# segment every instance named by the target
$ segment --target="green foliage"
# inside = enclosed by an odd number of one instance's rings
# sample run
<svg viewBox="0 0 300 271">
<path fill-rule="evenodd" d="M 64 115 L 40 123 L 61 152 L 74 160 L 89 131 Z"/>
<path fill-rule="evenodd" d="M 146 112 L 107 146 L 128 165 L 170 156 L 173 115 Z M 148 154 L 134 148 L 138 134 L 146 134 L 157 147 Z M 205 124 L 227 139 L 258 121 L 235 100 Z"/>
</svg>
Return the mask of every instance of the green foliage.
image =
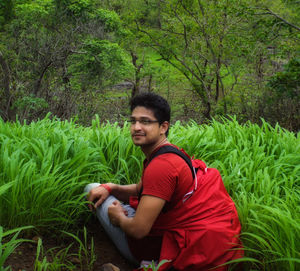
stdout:
<svg viewBox="0 0 300 271">
<path fill-rule="evenodd" d="M 71 17 L 79 18 L 82 16 L 87 15 L 84 13 L 90 12 L 93 6 L 92 2 L 94 1 L 86 0 L 54 0 L 55 3 L 57 8 L 60 12 L 65 12 Z"/>
<path fill-rule="evenodd" d="M 15 5 L 15 16 L 12 21 L 11 23 L 11 27 L 16 28 L 22 29 L 26 30 L 26 28 L 36 28 L 37 29 L 42 21 L 44 24 L 42 27 L 44 28 L 48 20 L 49 22 L 49 18 L 53 13 L 53 9 L 52 0 L 34 0 L 36 1 L 25 2 L 21 2 Z M 21 33 L 21 35 L 25 34 L 26 33 Z"/>
<path fill-rule="evenodd" d="M 9 70 L 0 73 L 0 93 L 5 95 L 0 104 L 0 114 L 6 120 L 14 120 L 17 113 L 20 119 L 32 120 L 44 117 L 48 111 L 65 120 L 76 115 L 86 123 L 96 113 L 95 109 L 105 112 L 106 108 L 99 107 L 103 96 L 111 87 L 122 81 L 131 82 L 133 86 L 131 91 L 154 90 L 173 96 L 181 96 L 192 101 L 176 105 L 178 118 L 187 119 L 189 113 L 194 112 L 193 118 L 199 120 L 231 114 L 237 114 L 240 120 L 250 120 L 258 122 L 261 116 L 273 123 L 280 121 L 281 125 L 294 130 L 298 130 L 297 120 L 289 121 L 296 111 L 285 105 L 277 111 L 286 111 L 287 118 L 265 109 L 268 105 L 269 88 L 265 84 L 276 75 L 283 63 L 299 58 L 299 5 L 294 1 L 269 0 L 249 1 L 196 1 L 118 0 L 105 1 L 85 0 L 49 0 L 19 1 L 3 0 L 0 4 L 1 39 L 0 48 Z M 28 97 L 44 99 L 49 106 L 27 110 L 17 104 Z M 284 95 L 295 95 L 289 92 L 283 91 Z M 186 105 L 193 106 L 186 110 Z M 276 102 L 277 108 L 282 106 Z"/>
<path fill-rule="evenodd" d="M 42 228 L 50 224 L 54 228 L 58 225 L 70 225 L 75 220 L 79 218 L 84 206 L 83 197 L 79 192 L 78 187 L 74 184 L 89 176 L 84 171 L 85 167 L 101 168 L 92 157 L 95 156 L 95 152 L 88 148 L 81 148 L 85 144 L 83 140 L 79 140 L 74 144 L 72 140 L 68 142 L 66 134 L 68 134 L 68 124 L 60 131 L 52 127 L 50 120 L 44 120 L 42 126 L 33 122 L 27 129 L 23 130 L 21 124 L 14 124 L 3 131 L 4 127 L 2 121 L 1 128 L 1 183 L 3 185 L 3 180 L 8 179 L 15 182 L 15 186 L 12 186 L 6 193 L 2 194 L 0 201 L 2 206 L 10 206 L 5 210 L 1 210 L 0 219 L 0 224 L 9 227 L 16 225 L 38 225 Z M 58 201 L 64 207 L 60 210 L 56 209 Z M 15 205 L 9 198 L 9 195 L 16 199 Z M 12 216 L 13 213 L 19 213 L 20 217 Z M 34 132 L 38 126 L 41 133 Z M 68 193 L 63 192 L 68 186 Z M 77 164 L 80 158 L 81 164 Z M 22 220 L 21 224 L 19 224 L 18 220 Z M 15 132 L 11 134 L 12 128 Z M 77 153 L 76 158 L 72 156 Z M 77 150 L 81 144 L 80 150 Z M 38 210 L 35 206 L 39 206 Z M 52 193 L 57 193 L 56 196 Z"/>
<path fill-rule="evenodd" d="M 283 71 L 278 72 L 270 78 L 268 82 L 266 91 L 258 103 L 263 109 L 265 117 L 270 123 L 274 124 L 276 121 L 282 125 L 297 132 L 300 128 L 300 64 L 299 59 L 295 58 L 290 61 L 284 67 Z"/>
<path fill-rule="evenodd" d="M 7 23 L 12 19 L 14 11 L 13 6 L 13 1 L 11 0 L 2 0 L 0 3 L 0 32 L 2 29 L 2 25 L 6 24 Z"/>
<path fill-rule="evenodd" d="M 70 236 L 71 237 L 79 244 L 78 253 L 72 256 L 76 256 L 79 260 L 80 264 L 80 270 L 84 270 L 91 271 L 93 270 L 93 266 L 96 260 L 96 257 L 94 249 L 94 242 L 92 237 L 91 242 L 91 244 L 88 243 L 87 231 L 85 227 L 84 226 L 83 233 L 83 241 L 75 235 L 71 233 L 65 232 L 64 231 L 65 234 Z"/>
<path fill-rule="evenodd" d="M 149 270 L 154 271 L 158 271 L 161 266 L 167 262 L 170 262 L 167 260 L 163 260 L 161 261 L 156 265 L 154 261 L 152 261 L 152 263 L 146 267 L 143 267 L 143 270 L 145 271 Z"/>
<path fill-rule="evenodd" d="M 119 17 L 116 12 L 111 11 L 98 8 L 95 14 L 95 18 L 103 23 L 105 30 L 105 31 L 110 32 L 117 31 L 115 32 L 120 32 L 122 28 L 123 28 L 122 23 Z"/>
<path fill-rule="evenodd" d="M 192 90 L 198 94 L 197 101 L 202 110 L 200 119 L 229 114 L 238 114 L 240 119 L 246 120 L 250 119 L 257 122 L 261 116 L 268 117 L 260 108 L 259 100 L 266 95 L 265 82 L 280 68 L 280 64 L 298 55 L 299 51 L 299 35 L 289 23 L 298 25 L 297 4 L 292 2 L 274 1 L 180 1 L 176 0 L 168 1 L 109 1 L 108 7 L 116 10 L 130 31 L 128 38 L 122 45 L 130 52 L 138 56 L 138 67 L 142 66 L 138 76 L 146 81 L 145 71 L 150 69 L 152 78 L 155 83 L 154 89 L 160 89 L 162 85 L 159 76 L 156 76 L 152 63 L 144 61 L 145 46 L 156 50 L 159 55 L 153 62 L 163 61 L 172 66 L 171 70 L 176 70 L 176 74 L 181 74 L 181 81 L 185 92 Z M 183 90 L 178 90 L 176 82 L 172 81 L 163 88 L 161 92 L 167 92 L 166 88 L 171 88 L 176 95 Z M 273 124 L 280 119 L 274 117 Z M 280 123 L 290 128 L 290 124 Z M 188 93 L 188 97 L 197 97 Z"/>
<path fill-rule="evenodd" d="M 116 123 L 100 123 L 97 116 L 91 126 L 84 128 L 73 122 L 45 119 L 27 124 L 0 122 L 0 224 L 7 228 L 15 228 L 24 225 L 34 225 L 37 230 L 59 234 L 58 229 L 67 230 L 78 224 L 88 213 L 82 190 L 86 184 L 94 182 L 112 182 L 120 184 L 136 183 L 139 179 L 142 169 L 143 154 L 139 148 L 134 146 L 130 137 L 128 124 L 124 123 L 122 128 Z M 300 235 L 300 194 L 299 190 L 300 172 L 300 137 L 277 126 L 273 128 L 265 122 L 260 126 L 249 123 L 241 125 L 234 119 L 220 122 L 214 121 L 208 125 L 201 125 L 191 122 L 184 126 L 177 122 L 171 128 L 169 136 L 170 141 L 185 149 L 189 154 L 205 161 L 209 167 L 215 167 L 220 170 L 225 186 L 236 204 L 242 226 L 242 240 L 245 247 L 244 270 L 297 270 L 299 266 Z M 83 259 L 87 253 L 83 247 L 80 251 Z M 92 253 L 88 258 L 93 261 Z M 86 247 L 85 240 L 81 246 Z M 43 262 L 44 256 L 38 260 Z"/>
<path fill-rule="evenodd" d="M 34 271 L 58 270 L 62 270 L 63 267 L 64 269 L 65 270 L 71 270 L 75 268 L 75 266 L 66 259 L 70 248 L 70 246 L 67 247 L 61 250 L 57 253 L 53 255 L 53 261 L 49 263 L 46 256 L 43 257 L 44 252 L 43 250 L 42 241 L 39 237 L 37 244 L 37 248 L 36 257 L 34 264 Z M 41 260 L 39 259 L 42 258 Z"/>
<path fill-rule="evenodd" d="M 246 32 L 242 32 L 240 26 L 246 24 L 246 18 L 241 16 L 244 8 L 233 1 L 229 2 L 182 1 L 175 1 L 160 2 L 159 6 L 152 7 L 153 1 L 149 1 L 141 7 L 142 3 L 138 7 L 140 12 L 150 9 L 157 14 L 151 18 L 139 19 L 137 14 L 134 19 L 142 36 L 140 41 L 150 47 L 155 49 L 160 56 L 160 59 L 165 61 L 180 73 L 185 79 L 186 84 L 196 92 L 203 108 L 203 113 L 208 119 L 214 112 L 214 105 L 218 103 L 234 86 L 235 82 L 229 79 L 237 76 L 239 72 L 241 59 L 235 56 L 241 52 L 240 44 L 235 40 L 236 34 L 241 40 L 242 45 L 245 41 Z M 225 107 L 224 114 L 227 113 Z M 156 23 L 151 21 L 156 20 Z"/>
<path fill-rule="evenodd" d="M 37 247 L 36 259 L 34 265 L 34 271 L 53 270 L 78 270 L 82 271 L 85 270 L 89 271 L 93 270 L 93 266 L 96 260 L 96 257 L 94 249 L 94 243 L 92 238 L 90 244 L 88 241 L 86 228 L 84 226 L 83 233 L 83 241 L 77 236 L 71 233 L 67 232 L 62 232 L 66 235 L 72 238 L 76 243 L 78 247 L 78 252 L 73 254 L 70 250 L 73 245 L 73 243 L 64 248 L 52 248 L 45 252 L 43 250 L 42 241 L 39 237 Z M 71 259 L 78 259 L 78 265 L 73 264 Z M 47 258 L 47 255 L 51 255 L 52 260 L 50 263 Z"/>
<path fill-rule="evenodd" d="M 36 252 L 36 256 L 33 268 L 34 271 L 59 270 L 86 270 L 88 271 L 93 270 L 93 266 L 96 260 L 96 258 L 93 239 L 89 242 L 86 229 L 84 226 L 83 233 L 83 241 L 77 236 L 68 232 L 62 232 L 73 239 L 78 248 L 78 252 L 71 252 L 71 247 L 75 244 L 71 243 L 65 248 L 54 247 L 45 252 L 42 243 L 42 239 L 38 237 Z M 0 225 L 0 271 L 7 271 L 12 270 L 10 266 L 4 267 L 5 262 L 8 258 L 21 243 L 26 242 L 33 242 L 32 240 L 22 239 L 17 239 L 21 231 L 27 230 L 32 228 L 31 226 L 18 228 L 4 232 L 2 227 Z M 71 262 L 75 258 L 79 260 L 78 266 Z M 51 256 L 51 261 L 47 260 L 47 256 Z"/>
<path fill-rule="evenodd" d="M 0 270 L 2 271 L 11 270 L 11 268 L 9 267 L 4 267 L 5 262 L 9 256 L 13 253 L 16 248 L 21 243 L 30 240 L 21 239 L 17 239 L 21 231 L 23 230 L 33 228 L 29 226 L 17 228 L 12 230 L 4 231 L 2 226 L 0 226 Z M 12 235 L 13 235 L 9 240 L 7 239 Z"/>
<path fill-rule="evenodd" d="M 16 101 L 14 104 L 15 107 L 23 111 L 24 110 L 34 110 L 34 111 L 46 108 L 48 107 L 48 103 L 42 98 L 38 98 L 33 96 L 25 96 L 17 100 Z"/>
<path fill-rule="evenodd" d="M 67 8 L 70 10 L 71 14 L 76 15 L 74 16 L 79 16 L 91 6 L 90 2 L 92 2 L 89 0 L 73 0 L 69 1 L 64 1 L 67 2 Z"/>
<path fill-rule="evenodd" d="M 102 85 L 106 85 L 117 82 L 126 75 L 130 74 L 130 69 L 133 69 L 128 62 L 125 54 L 121 48 L 115 43 L 106 40 L 92 39 L 87 39 L 84 41 L 83 48 L 84 52 L 83 55 L 74 55 L 70 60 L 70 71 L 78 75 L 78 79 L 80 79 L 79 84 L 88 84 L 86 87 L 91 84 L 91 82 L 95 83 L 100 80 Z M 99 79 L 99 74 L 101 76 Z"/>
<path fill-rule="evenodd" d="M 275 90 L 279 98 L 288 97 L 294 99 L 299 99 L 300 97 L 300 59 L 293 59 L 289 61 L 289 62 L 284 68 L 283 72 L 279 72 L 275 75 L 269 80 L 269 86 Z"/>
<path fill-rule="evenodd" d="M 113 85 L 118 81 L 131 76 L 132 70 L 127 57 L 117 42 L 126 35 L 119 17 L 115 12 L 102 9 L 100 3 L 88 0 L 72 1 L 34 0 L 36 1 L 16 1 L 13 9 L 14 15 L 5 27 L 3 38 L 0 42 L 0 47 L 3 54 L 3 61 L 8 65 L 8 71 L 0 74 L 9 82 L 9 88 L 6 88 L 6 100 L 0 104 L 2 116 L 6 119 L 14 119 L 17 113 L 22 119 L 36 119 L 44 116 L 49 110 L 59 117 L 66 118 L 79 114 L 78 107 L 87 100 L 85 96 L 96 90 Z M 13 113 L 9 116 L 5 115 L 8 103 Z M 29 110 L 22 105 L 27 104 L 34 105 Z M 2 94 L 3 87 L 1 79 L 0 90 Z M 45 101 L 43 106 L 41 100 Z"/>
</svg>

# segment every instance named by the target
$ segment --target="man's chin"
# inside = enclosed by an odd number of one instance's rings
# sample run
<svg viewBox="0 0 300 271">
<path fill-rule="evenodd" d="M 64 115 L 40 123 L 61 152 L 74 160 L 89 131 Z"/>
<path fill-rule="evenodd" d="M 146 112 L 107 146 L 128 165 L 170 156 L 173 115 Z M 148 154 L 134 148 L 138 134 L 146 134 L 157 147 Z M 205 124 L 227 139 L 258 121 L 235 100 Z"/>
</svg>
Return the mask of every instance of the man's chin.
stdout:
<svg viewBox="0 0 300 271">
<path fill-rule="evenodd" d="M 143 141 L 144 143 L 144 138 L 141 136 L 134 136 L 132 137 L 133 143 L 137 146 L 139 146 L 144 144 Z"/>
<path fill-rule="evenodd" d="M 137 141 L 133 140 L 134 145 L 136 146 L 140 146 L 144 145 L 143 142 L 139 141 Z"/>
</svg>

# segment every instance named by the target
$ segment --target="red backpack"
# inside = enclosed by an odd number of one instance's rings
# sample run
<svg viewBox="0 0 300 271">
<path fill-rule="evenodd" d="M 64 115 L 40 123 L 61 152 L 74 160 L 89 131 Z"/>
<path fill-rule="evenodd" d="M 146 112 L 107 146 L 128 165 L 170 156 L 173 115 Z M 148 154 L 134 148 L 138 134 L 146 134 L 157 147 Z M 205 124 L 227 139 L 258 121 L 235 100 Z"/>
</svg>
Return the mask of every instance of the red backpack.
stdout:
<svg viewBox="0 0 300 271">
<path fill-rule="evenodd" d="M 218 170 L 214 168 L 207 168 L 205 163 L 198 159 L 191 159 L 184 151 L 170 145 L 166 145 L 161 147 L 158 151 L 154 153 L 149 162 L 159 155 L 166 153 L 173 153 L 179 155 L 188 165 L 192 172 L 194 180 L 194 185 L 193 189 L 185 194 L 182 200 L 182 208 L 178 208 L 173 211 L 169 211 L 160 221 L 164 229 L 169 229 L 164 237 L 164 241 L 161 249 L 160 260 L 170 260 L 158 269 L 161 270 L 167 270 L 172 267 L 178 270 L 187 270 L 192 271 L 207 270 L 223 264 L 232 260 L 243 257 L 242 245 L 239 238 L 241 228 L 236 209 L 234 203 L 228 194 L 223 183 L 221 176 Z M 227 265 L 214 270 L 227 270 Z M 190 216 L 191 209 L 194 215 Z"/>
</svg>

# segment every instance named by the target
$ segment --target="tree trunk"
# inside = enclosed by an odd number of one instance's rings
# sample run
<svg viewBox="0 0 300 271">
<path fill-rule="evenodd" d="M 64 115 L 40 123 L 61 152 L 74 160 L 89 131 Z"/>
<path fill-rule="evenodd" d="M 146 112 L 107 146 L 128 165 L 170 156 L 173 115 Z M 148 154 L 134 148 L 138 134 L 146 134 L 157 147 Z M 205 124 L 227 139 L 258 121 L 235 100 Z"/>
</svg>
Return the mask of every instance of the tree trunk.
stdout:
<svg viewBox="0 0 300 271">
<path fill-rule="evenodd" d="M 211 104 L 208 96 L 202 85 L 202 87 L 199 85 L 193 84 L 194 90 L 196 91 L 200 98 L 204 107 L 205 107 L 203 111 L 202 112 L 205 118 L 210 120 L 211 118 Z"/>
<path fill-rule="evenodd" d="M 216 89 L 215 102 L 218 102 L 220 94 L 220 84 L 221 76 L 220 78 L 221 62 L 221 55 L 219 54 L 217 59 L 216 74 Z"/>
<path fill-rule="evenodd" d="M 132 90 L 131 96 L 133 97 L 139 93 L 140 91 L 140 71 L 143 66 L 143 64 L 137 65 L 137 60 L 138 58 L 135 53 L 131 52 L 132 62 L 132 63 L 135 68 L 135 81 Z"/>
<path fill-rule="evenodd" d="M 15 118 L 13 110 L 11 109 L 12 103 L 12 97 L 10 91 L 10 75 L 9 68 L 6 61 L 3 56 L 0 50 L 0 65 L 2 69 L 3 73 L 3 77 L 4 93 L 5 100 L 4 103 L 4 108 L 3 112 L 4 112 L 3 116 L 4 120 L 14 120 Z"/>
<path fill-rule="evenodd" d="M 210 115 L 211 111 L 211 105 L 209 101 L 207 101 L 206 104 L 206 109 L 203 113 L 205 117 L 209 120 L 211 120 L 211 113 Z"/>
<path fill-rule="evenodd" d="M 34 91 L 33 91 L 36 97 L 40 89 L 41 83 L 45 73 L 52 63 L 52 61 L 49 61 L 43 69 L 38 80 L 36 82 L 34 89 Z"/>
</svg>

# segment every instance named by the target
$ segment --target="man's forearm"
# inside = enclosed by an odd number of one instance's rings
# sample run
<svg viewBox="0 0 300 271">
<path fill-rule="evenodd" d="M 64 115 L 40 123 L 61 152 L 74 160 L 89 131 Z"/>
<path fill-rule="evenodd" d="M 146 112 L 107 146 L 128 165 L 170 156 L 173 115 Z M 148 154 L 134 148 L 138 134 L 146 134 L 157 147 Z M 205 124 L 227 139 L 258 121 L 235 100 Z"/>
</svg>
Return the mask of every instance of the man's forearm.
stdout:
<svg viewBox="0 0 300 271">
<path fill-rule="evenodd" d="M 166 201 L 160 198 L 147 195 L 142 196 L 138 207 L 134 216 L 132 217 L 127 217 L 124 213 L 122 206 L 119 201 L 115 201 L 108 209 L 108 214 L 113 225 L 118 226 L 127 234 L 135 238 L 139 239 L 144 237 L 150 233 L 152 226 L 159 215 L 164 206 Z"/>
<path fill-rule="evenodd" d="M 109 184 L 109 185 L 111 188 L 112 189 L 111 194 L 117 198 L 119 200 L 125 202 L 129 202 L 130 195 L 131 196 L 137 196 L 138 194 L 139 188 L 139 184 L 121 185 L 110 183 Z"/>
</svg>

